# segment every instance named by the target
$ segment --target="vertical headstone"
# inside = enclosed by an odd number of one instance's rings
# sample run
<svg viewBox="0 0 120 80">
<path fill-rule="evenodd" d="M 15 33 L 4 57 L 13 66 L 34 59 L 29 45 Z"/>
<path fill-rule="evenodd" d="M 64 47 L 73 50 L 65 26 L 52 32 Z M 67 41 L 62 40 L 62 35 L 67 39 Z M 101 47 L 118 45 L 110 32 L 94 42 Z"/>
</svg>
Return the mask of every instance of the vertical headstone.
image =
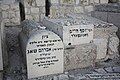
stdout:
<svg viewBox="0 0 120 80">
<path fill-rule="evenodd" d="M 54 74 L 59 73 L 63 73 L 63 68 L 64 70 L 63 63 L 64 65 L 63 57 L 64 59 L 63 54 L 63 52 L 64 48 L 63 43 L 59 36 L 58 36 L 54 33 L 50 31 L 45 30 L 43 29 L 44 30 L 39 29 L 40 27 L 39 25 L 39 27 L 33 24 L 33 22 L 30 22 L 32 23 L 26 25 L 30 26 L 23 29 L 28 29 L 21 32 L 20 37 L 21 44 L 24 55 L 25 53 L 26 58 L 27 70 L 28 78 L 31 79 L 29 78 L 34 78 L 46 75 Z M 32 28 L 31 26 L 32 24 Z M 36 30 L 35 28 L 36 26 Z"/>
</svg>

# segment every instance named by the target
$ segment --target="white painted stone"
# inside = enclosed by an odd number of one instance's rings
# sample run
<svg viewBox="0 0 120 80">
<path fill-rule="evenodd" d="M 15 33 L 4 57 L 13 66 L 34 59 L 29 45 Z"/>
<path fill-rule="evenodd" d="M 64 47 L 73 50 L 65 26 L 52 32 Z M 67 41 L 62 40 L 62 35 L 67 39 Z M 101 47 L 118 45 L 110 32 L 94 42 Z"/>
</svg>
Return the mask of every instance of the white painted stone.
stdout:
<svg viewBox="0 0 120 80">
<path fill-rule="evenodd" d="M 23 23 L 24 27 L 22 28 L 27 30 L 22 31 L 20 35 L 20 39 L 22 47 L 22 52 L 23 50 L 24 55 L 26 55 L 27 65 L 27 71 L 29 80 L 31 78 L 33 78 L 38 77 L 46 75 L 54 74 L 59 73 L 63 73 L 63 68 L 64 70 L 63 63 L 64 63 L 63 58 L 64 58 L 63 56 L 63 52 L 64 48 L 63 43 L 59 36 L 58 36 L 54 33 L 50 31 L 38 29 L 39 28 L 41 27 L 33 24 L 35 23 L 32 22 L 31 23 L 27 25 Z M 29 25 L 32 24 L 31 26 Z"/>
<path fill-rule="evenodd" d="M 73 45 L 77 45 L 81 44 L 90 43 L 93 39 L 93 34 L 94 26 L 92 24 L 86 25 L 71 25 L 72 21 L 71 24 L 68 19 L 68 22 L 66 18 L 66 20 L 62 19 L 57 19 L 59 20 L 55 19 L 44 19 L 43 22 L 44 25 L 50 30 L 54 32 L 60 36 L 63 40 L 64 45 L 66 46 Z"/>
<path fill-rule="evenodd" d="M 103 4 L 107 4 L 109 0 L 100 0 L 100 3 Z"/>
<path fill-rule="evenodd" d="M 77 13 L 84 13 L 84 7 L 82 6 L 75 6 L 74 8 L 74 12 Z"/>
<path fill-rule="evenodd" d="M 31 7 L 31 13 L 34 13 L 39 14 L 39 8 L 33 7 Z"/>
<path fill-rule="evenodd" d="M 38 6 L 45 6 L 45 0 L 36 0 L 37 7 Z"/>
<path fill-rule="evenodd" d="M 97 59 L 99 60 L 100 59 L 104 59 L 106 57 L 107 51 L 107 41 L 108 43 L 107 39 L 103 39 L 102 38 L 98 39 L 94 39 L 94 42 L 97 46 Z"/>
</svg>

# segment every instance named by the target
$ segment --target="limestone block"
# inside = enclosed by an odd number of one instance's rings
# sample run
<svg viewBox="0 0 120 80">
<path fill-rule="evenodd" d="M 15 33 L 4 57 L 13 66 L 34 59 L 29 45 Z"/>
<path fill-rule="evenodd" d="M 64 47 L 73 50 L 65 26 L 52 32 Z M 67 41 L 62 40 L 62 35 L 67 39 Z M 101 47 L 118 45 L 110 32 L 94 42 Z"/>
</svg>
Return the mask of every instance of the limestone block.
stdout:
<svg viewBox="0 0 120 80">
<path fill-rule="evenodd" d="M 37 7 L 38 6 L 45 6 L 45 0 L 36 0 Z"/>
<path fill-rule="evenodd" d="M 3 4 L 11 4 L 15 3 L 15 0 L 2 0 Z"/>
<path fill-rule="evenodd" d="M 76 5 L 79 5 L 80 4 L 80 0 L 75 0 Z"/>
<path fill-rule="evenodd" d="M 59 11 L 57 6 L 51 6 L 50 11 L 51 18 L 57 18 L 59 15 Z"/>
<path fill-rule="evenodd" d="M 31 13 L 34 13 L 39 14 L 39 8 L 33 7 L 31 7 Z"/>
<path fill-rule="evenodd" d="M 51 0 L 51 2 L 50 0 L 51 4 L 58 4 L 59 2 L 59 0 Z"/>
<path fill-rule="evenodd" d="M 60 4 L 75 4 L 75 0 L 60 0 Z"/>
<path fill-rule="evenodd" d="M 13 11 L 19 11 L 20 10 L 19 5 L 19 3 L 15 3 L 10 5 L 10 9 Z"/>
<path fill-rule="evenodd" d="M 98 39 L 94 39 L 93 41 L 96 46 L 97 44 L 97 58 L 95 59 L 101 60 L 99 59 L 104 59 L 106 57 L 107 53 L 107 46 L 108 42 L 107 39 L 103 39 L 102 38 Z"/>
<path fill-rule="evenodd" d="M 78 68 L 82 68 L 87 67 L 93 65 L 96 58 L 96 46 L 92 43 L 90 44 L 84 44 L 70 47 L 70 48 L 65 49 L 64 54 L 64 58 L 65 62 L 64 60 L 64 66 L 65 70 L 75 69 Z"/>
<path fill-rule="evenodd" d="M 94 11 L 94 6 L 90 5 L 89 6 L 85 6 L 85 11 L 88 13 L 92 11 Z"/>
<path fill-rule="evenodd" d="M 94 4 L 94 0 L 90 0 L 90 4 Z"/>
<path fill-rule="evenodd" d="M 33 19 L 32 15 L 26 15 L 26 17 L 25 18 L 29 20 L 33 20 Z"/>
<path fill-rule="evenodd" d="M 94 3 L 98 4 L 99 2 L 100 4 L 100 0 L 94 0 Z"/>
<path fill-rule="evenodd" d="M 75 6 L 74 8 L 74 12 L 77 13 L 84 13 L 84 7 L 82 6 Z"/>
<path fill-rule="evenodd" d="M 113 59 L 114 58 L 118 56 L 119 54 L 118 55 L 119 51 L 118 53 L 119 43 L 119 38 L 115 35 L 117 34 L 113 35 L 112 35 L 109 40 L 108 48 L 108 52 L 109 58 Z"/>
<path fill-rule="evenodd" d="M 44 17 L 45 19 L 45 14 L 41 14 L 40 17 L 40 21 L 43 21 Z"/>
<path fill-rule="evenodd" d="M 25 14 L 30 14 L 31 13 L 31 9 L 29 8 L 25 8 Z"/>
<path fill-rule="evenodd" d="M 18 18 L 14 17 L 16 18 L 11 18 L 10 21 L 13 25 L 19 25 L 20 23 L 20 18 Z"/>
<path fill-rule="evenodd" d="M 40 13 L 45 14 L 45 7 L 39 7 L 40 9 Z"/>
<path fill-rule="evenodd" d="M 1 8 L 2 10 L 6 10 L 10 9 L 9 5 L 1 4 Z"/>
<path fill-rule="evenodd" d="M 103 4 L 107 4 L 109 0 L 100 0 L 100 3 Z"/>
<path fill-rule="evenodd" d="M 37 22 L 39 22 L 40 17 L 39 19 L 39 15 L 36 14 L 32 14 L 33 20 Z"/>
<path fill-rule="evenodd" d="M 15 14 L 16 17 L 19 18 L 20 21 L 20 11 L 16 11 Z"/>
<path fill-rule="evenodd" d="M 80 3 L 84 5 L 89 5 L 89 0 L 81 0 Z"/>
<path fill-rule="evenodd" d="M 9 13 L 9 19 L 14 18 L 16 18 L 18 16 L 16 16 L 14 11 L 10 10 Z M 20 17 L 21 16 L 18 17 L 19 19 Z"/>
<path fill-rule="evenodd" d="M 7 11 L 2 11 L 2 18 L 5 19 L 9 18 L 9 12 Z"/>
</svg>

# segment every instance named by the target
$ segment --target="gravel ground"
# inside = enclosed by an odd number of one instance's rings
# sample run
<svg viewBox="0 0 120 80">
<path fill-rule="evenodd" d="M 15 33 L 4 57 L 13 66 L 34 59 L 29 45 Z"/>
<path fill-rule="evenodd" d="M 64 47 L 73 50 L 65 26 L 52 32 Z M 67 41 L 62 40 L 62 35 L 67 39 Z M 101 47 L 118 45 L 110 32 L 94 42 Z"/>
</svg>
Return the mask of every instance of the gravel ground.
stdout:
<svg viewBox="0 0 120 80">
<path fill-rule="evenodd" d="M 93 67 L 90 67 L 82 69 L 78 69 L 67 71 L 62 74 L 58 74 L 54 75 L 44 76 L 39 78 L 31 79 L 32 80 L 89 80 L 87 79 L 92 80 L 101 80 L 105 79 L 114 80 L 120 80 L 120 61 L 119 59 L 115 59 L 113 60 L 109 60 L 102 62 L 96 63 L 96 65 L 93 69 Z M 21 28 L 11 27 L 7 27 L 6 30 L 6 34 L 7 44 L 9 60 L 9 66 L 10 67 L 6 68 L 4 75 L 4 80 L 27 80 L 27 73 L 25 65 L 23 64 L 24 62 L 21 51 L 19 46 L 19 42 L 18 37 L 19 33 L 21 30 Z"/>
</svg>

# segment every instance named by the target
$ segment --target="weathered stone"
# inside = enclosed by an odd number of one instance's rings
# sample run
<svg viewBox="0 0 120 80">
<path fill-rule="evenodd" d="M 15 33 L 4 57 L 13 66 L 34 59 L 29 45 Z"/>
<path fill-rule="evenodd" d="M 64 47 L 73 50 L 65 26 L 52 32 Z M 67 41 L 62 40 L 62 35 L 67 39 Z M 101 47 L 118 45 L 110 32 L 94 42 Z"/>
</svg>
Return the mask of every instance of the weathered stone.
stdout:
<svg viewBox="0 0 120 80">
<path fill-rule="evenodd" d="M 45 0 L 36 0 L 37 7 L 38 6 L 45 6 Z"/>
<path fill-rule="evenodd" d="M 31 7 L 31 13 L 34 13 L 39 14 L 39 8 L 33 7 Z"/>
<path fill-rule="evenodd" d="M 10 9 L 13 11 L 19 11 L 20 10 L 19 5 L 19 3 L 15 3 L 10 5 Z"/>
<path fill-rule="evenodd" d="M 31 9 L 29 8 L 25 8 L 25 14 L 30 14 L 31 13 Z"/>
<path fill-rule="evenodd" d="M 51 4 L 58 4 L 59 2 L 59 0 L 51 0 L 51 2 L 50 0 Z"/>
<path fill-rule="evenodd" d="M 94 0 L 94 3 L 98 3 L 96 4 L 100 3 L 100 0 Z"/>
<path fill-rule="evenodd" d="M 109 39 L 108 50 L 108 54 L 109 58 L 113 59 L 114 58 L 118 57 L 119 55 L 118 49 L 119 47 L 119 39 L 116 35 L 112 35 Z"/>
<path fill-rule="evenodd" d="M 86 44 L 75 46 L 73 46 L 67 49 L 65 49 L 64 56 L 64 61 L 65 59 L 64 64 L 65 70 L 75 69 L 78 68 L 82 68 L 87 67 L 95 64 L 94 63 L 94 62 L 96 58 L 97 53 L 96 55 L 96 46 L 95 45 L 91 43 L 92 44 Z"/>
<path fill-rule="evenodd" d="M 9 13 L 6 11 L 2 11 L 2 18 L 4 19 L 9 18 Z"/>
<path fill-rule="evenodd" d="M 60 4 L 74 4 L 75 2 L 75 0 L 60 0 Z"/>
<path fill-rule="evenodd" d="M 76 5 L 79 5 L 80 4 L 80 0 L 75 0 Z"/>
<path fill-rule="evenodd" d="M 69 80 L 69 79 L 68 75 L 61 74 L 60 76 L 59 74 L 59 80 Z"/>
<path fill-rule="evenodd" d="M 84 13 L 84 7 L 82 6 L 75 6 L 74 8 L 74 12 L 77 13 Z"/>
<path fill-rule="evenodd" d="M 103 4 L 107 4 L 109 0 L 100 0 L 100 3 Z"/>
<path fill-rule="evenodd" d="M 94 7 L 91 5 L 87 6 L 85 6 L 85 12 L 88 13 L 92 11 L 94 11 Z"/>
<path fill-rule="evenodd" d="M 50 8 L 50 12 L 51 18 L 58 18 L 59 14 L 59 8 L 57 6 L 53 6 Z"/>
<path fill-rule="evenodd" d="M 94 39 L 94 42 L 97 46 L 97 58 L 95 59 L 104 59 L 106 56 L 107 52 L 107 48 L 108 40 L 106 39 L 99 38 L 101 39 Z"/>
<path fill-rule="evenodd" d="M 9 17 L 9 19 L 14 18 L 16 18 L 15 12 L 13 11 L 9 11 L 9 15 L 8 13 Z M 20 16 L 19 17 L 20 19 Z"/>
<path fill-rule="evenodd" d="M 108 12 L 104 12 L 94 11 L 91 13 L 91 16 L 101 20 L 107 22 L 108 20 Z"/>
<path fill-rule="evenodd" d="M 15 3 L 15 0 L 2 0 L 2 3 L 5 4 L 11 4 Z"/>
<path fill-rule="evenodd" d="M 10 9 L 9 5 L 2 4 L 1 7 L 2 10 L 6 10 Z"/>
<path fill-rule="evenodd" d="M 118 29 L 118 28 L 112 24 L 109 24 L 100 20 L 90 17 L 86 16 L 87 15 L 78 14 L 70 15 L 69 13 L 68 17 L 75 19 L 78 19 L 78 24 L 94 24 L 94 42 L 97 46 L 98 50 L 97 48 L 97 52 L 98 56 L 97 59 L 102 59 L 106 58 L 107 54 L 110 54 L 108 53 L 107 53 L 109 42 L 109 38 L 112 36 L 110 35 L 114 36 L 115 35 L 116 36 L 115 32 L 116 33 Z M 114 56 L 116 55 L 115 53 Z M 117 48 L 117 45 L 116 46 Z"/>
<path fill-rule="evenodd" d="M 80 3 L 84 5 L 89 5 L 89 0 L 81 0 L 81 2 Z"/>
<path fill-rule="evenodd" d="M 34 20 L 33 19 L 32 15 L 26 15 L 26 17 L 25 15 L 26 19 L 30 20 Z"/>
</svg>

